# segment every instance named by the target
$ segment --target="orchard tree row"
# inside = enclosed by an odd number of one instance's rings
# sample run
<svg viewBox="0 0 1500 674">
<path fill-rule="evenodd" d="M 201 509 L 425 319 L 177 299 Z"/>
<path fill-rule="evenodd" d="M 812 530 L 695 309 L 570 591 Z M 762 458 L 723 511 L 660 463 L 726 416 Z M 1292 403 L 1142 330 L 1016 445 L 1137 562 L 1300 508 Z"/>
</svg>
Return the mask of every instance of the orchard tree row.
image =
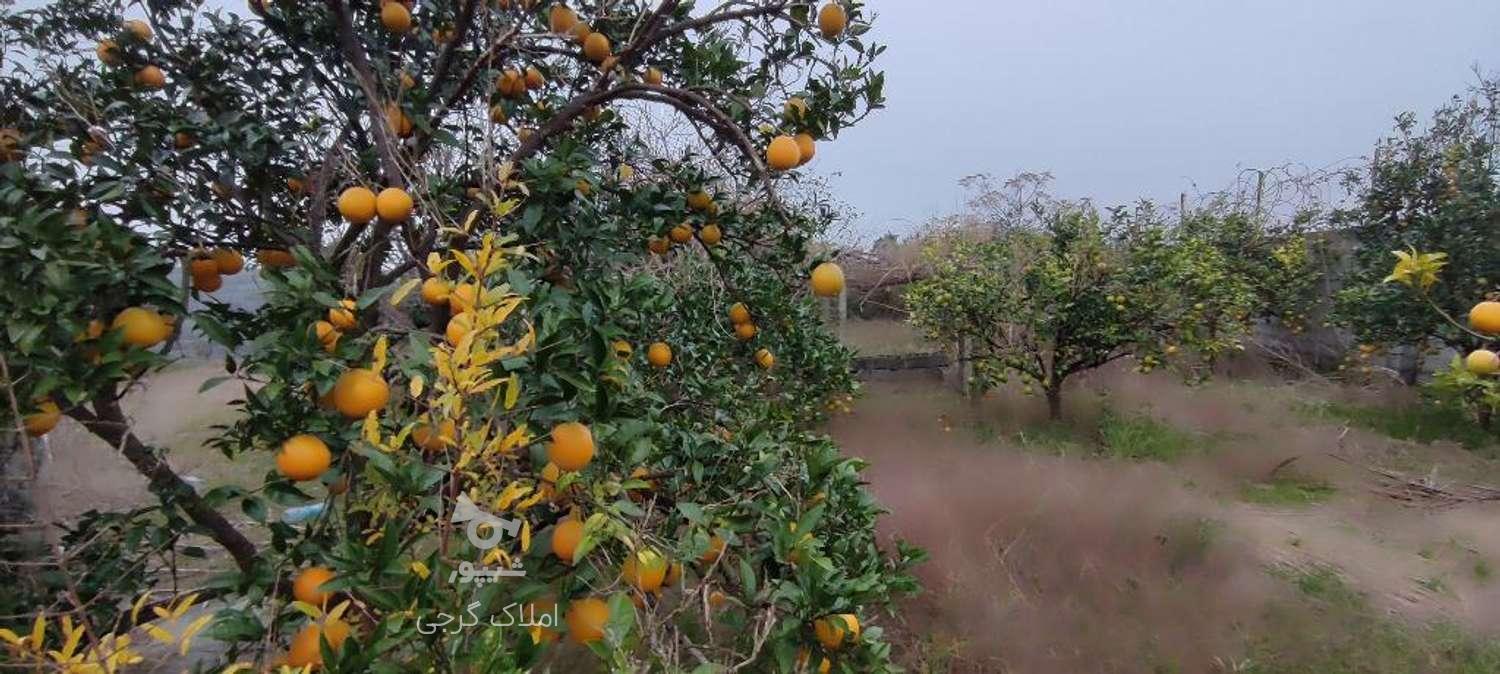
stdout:
<svg viewBox="0 0 1500 674">
<path fill-rule="evenodd" d="M 59 1 L 33 10 L 0 10 L 5 52 L 0 80 L 0 349 L 6 413 L 25 450 L 68 418 L 119 451 L 150 482 L 158 507 L 90 515 L 69 530 L 69 551 L 8 585 L 1 636 L 13 662 L 112 670 L 141 658 L 141 638 L 182 645 L 207 636 L 224 642 L 229 669 L 322 668 L 331 671 L 526 671 L 542 663 L 569 670 L 585 652 L 617 671 L 884 671 L 892 665 L 877 617 L 894 595 L 914 589 L 907 571 L 920 552 L 876 545 L 875 504 L 860 483 L 861 468 L 814 428 L 853 393 L 848 354 L 821 327 L 816 298 L 841 292 L 843 272 L 808 251 L 835 215 L 821 200 L 789 197 L 805 163 L 883 102 L 883 76 L 871 66 L 883 49 L 864 40 L 871 16 L 858 2 L 624 0 L 555 4 L 521 0 L 254 1 L 236 14 L 187 0 Z M 225 376 L 205 384 L 238 387 L 237 418 L 210 442 L 231 459 L 275 453 L 257 488 L 195 488 L 174 471 L 171 455 L 136 434 L 120 400 L 175 357 L 174 343 L 189 328 L 228 349 Z M 687 121 L 701 140 L 686 152 L 661 152 L 639 130 L 669 116 Z M 184 598 L 170 595 L 179 555 L 205 557 L 222 569 Z M 216 299 L 226 276 L 256 274 L 265 304 L 251 311 Z M 506 606 L 561 618 L 521 627 L 491 622 Z M 463 501 L 514 527 L 453 522 Z M 177 626 L 188 607 L 209 597 L 219 602 L 207 618 Z M 467 582 L 471 568 L 525 571 L 492 583 Z M 7 536 L 7 559 L 40 553 Z"/>
</svg>

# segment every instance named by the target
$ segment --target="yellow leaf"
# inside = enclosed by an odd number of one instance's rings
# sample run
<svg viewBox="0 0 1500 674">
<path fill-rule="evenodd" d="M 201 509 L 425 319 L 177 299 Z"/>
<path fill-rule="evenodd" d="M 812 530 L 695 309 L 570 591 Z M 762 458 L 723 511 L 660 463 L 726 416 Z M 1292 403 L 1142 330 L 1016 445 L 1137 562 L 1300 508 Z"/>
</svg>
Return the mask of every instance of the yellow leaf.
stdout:
<svg viewBox="0 0 1500 674">
<path fill-rule="evenodd" d="M 392 295 L 389 303 L 393 306 L 398 306 L 422 280 L 420 277 L 414 277 L 403 283 Z"/>
<path fill-rule="evenodd" d="M 531 486 L 518 482 L 512 482 L 503 490 L 501 495 L 495 501 L 494 506 L 496 510 L 503 511 L 508 510 L 515 500 L 527 494 L 531 491 Z"/>
<path fill-rule="evenodd" d="M 420 579 L 425 580 L 430 576 L 430 571 L 424 563 L 420 561 L 412 561 L 409 568 L 411 573 L 419 577 Z"/>
<path fill-rule="evenodd" d="M 527 425 L 522 423 L 505 436 L 498 449 L 502 453 L 508 452 L 519 446 L 528 444 L 530 440 L 529 431 Z"/>
<path fill-rule="evenodd" d="M 165 630 L 154 624 L 148 623 L 141 627 L 147 634 L 157 641 L 164 644 L 172 644 L 175 640 L 173 636 Z"/>
<path fill-rule="evenodd" d="M 507 411 L 513 409 L 517 402 L 520 392 L 520 383 L 518 374 L 513 372 L 508 379 L 508 385 L 504 399 L 504 407 Z"/>
<path fill-rule="evenodd" d="M 196 635 L 210 623 L 214 616 L 212 613 L 207 613 L 194 620 L 183 632 L 180 637 L 181 641 L 179 648 L 179 652 L 181 656 L 185 657 L 190 649 L 192 640 Z"/>
<path fill-rule="evenodd" d="M 182 617 L 194 604 L 199 594 L 195 593 L 189 595 L 182 599 L 177 603 L 172 612 L 172 618 L 175 619 Z"/>
<path fill-rule="evenodd" d="M 438 252 L 434 251 L 429 253 L 427 260 L 427 269 L 434 275 L 439 275 L 446 266 L 447 263 Z"/>
<path fill-rule="evenodd" d="M 410 397 L 415 399 L 420 397 L 424 389 L 425 383 L 425 378 L 421 375 L 416 375 L 409 381 L 408 389 Z"/>
<path fill-rule="evenodd" d="M 9 629 L 0 628 L 0 640 L 13 646 L 19 645 L 22 640 L 15 632 Z"/>
<path fill-rule="evenodd" d="M 132 608 L 131 615 L 131 623 L 134 624 L 138 622 L 140 613 L 150 595 L 150 591 L 144 593 L 137 599 Z"/>
<path fill-rule="evenodd" d="M 385 368 L 388 348 L 387 336 L 383 335 L 378 339 L 374 349 L 372 368 L 373 372 L 380 373 Z"/>
<path fill-rule="evenodd" d="M 240 672 L 246 672 L 255 670 L 253 663 L 239 662 L 228 667 L 220 673 L 223 674 L 237 674 Z"/>
<path fill-rule="evenodd" d="M 322 610 L 318 607 L 308 603 L 300 601 L 293 601 L 290 605 L 292 608 L 315 620 L 322 617 Z"/>
<path fill-rule="evenodd" d="M 336 620 L 340 619 L 350 606 L 350 601 L 346 599 L 347 600 L 342 601 L 328 612 L 328 620 Z"/>
<path fill-rule="evenodd" d="M 85 631 L 84 627 L 80 624 L 75 630 L 72 626 L 70 617 L 64 615 L 63 622 L 63 629 L 67 639 L 60 652 L 61 656 L 65 660 L 72 657 Z"/>
<path fill-rule="evenodd" d="M 531 525 L 529 519 L 523 521 L 520 539 L 521 543 L 521 549 L 523 553 L 529 552 L 531 540 Z"/>
<path fill-rule="evenodd" d="M 372 410 L 367 415 L 364 420 L 362 429 L 364 438 L 368 443 L 377 447 L 382 447 L 379 424 L 376 416 L 376 412 Z"/>
<path fill-rule="evenodd" d="M 471 276 L 478 278 L 477 270 L 473 261 L 466 252 L 456 249 L 453 253 L 454 260 Z"/>
<path fill-rule="evenodd" d="M 44 614 L 39 614 L 34 621 L 31 634 L 28 639 L 28 646 L 32 649 L 40 652 L 45 638 L 46 630 L 46 620 Z"/>
</svg>

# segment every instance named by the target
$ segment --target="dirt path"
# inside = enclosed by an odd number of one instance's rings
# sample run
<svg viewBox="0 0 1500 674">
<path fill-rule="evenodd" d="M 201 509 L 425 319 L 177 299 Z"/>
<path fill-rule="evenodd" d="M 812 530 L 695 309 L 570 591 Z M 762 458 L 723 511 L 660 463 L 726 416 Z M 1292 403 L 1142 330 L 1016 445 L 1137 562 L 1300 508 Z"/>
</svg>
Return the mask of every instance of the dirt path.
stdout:
<svg viewBox="0 0 1500 674">
<path fill-rule="evenodd" d="M 1452 621 L 1484 634 L 1500 631 L 1500 586 L 1487 582 L 1489 560 L 1500 559 L 1500 530 L 1492 525 L 1500 504 L 1437 511 L 1404 507 L 1371 492 L 1368 475 L 1327 455 L 1338 450 L 1356 461 L 1381 462 L 1397 452 L 1409 464 L 1438 466 L 1449 476 L 1475 461 L 1471 453 L 1445 445 L 1421 447 L 1295 417 L 1288 397 L 1311 394 L 1286 387 L 1225 383 L 1190 389 L 1165 378 L 1106 375 L 1071 395 L 1072 422 L 1087 426 L 1105 406 L 1117 413 L 1145 414 L 1200 433 L 1204 448 L 1173 464 L 1089 458 L 1070 448 L 1053 457 L 1027 446 L 1028 435 L 1044 431 L 1037 400 L 1003 395 L 975 403 L 964 402 L 930 379 L 870 381 L 853 414 L 834 420 L 830 431 L 848 453 L 869 459 L 871 488 L 891 513 L 884 518 L 882 536 L 903 538 L 928 548 L 933 558 L 920 572 L 929 593 L 902 612 L 927 659 L 959 646 L 959 661 L 982 670 L 1053 671 L 1212 671 L 1238 659 L 1268 605 L 1295 593 L 1286 577 L 1322 569 L 1333 569 L 1385 613 L 1410 621 Z M 1243 502 L 1246 484 L 1266 480 L 1276 465 L 1295 455 L 1295 471 L 1335 485 L 1337 491 L 1326 503 L 1266 506 Z"/>
</svg>

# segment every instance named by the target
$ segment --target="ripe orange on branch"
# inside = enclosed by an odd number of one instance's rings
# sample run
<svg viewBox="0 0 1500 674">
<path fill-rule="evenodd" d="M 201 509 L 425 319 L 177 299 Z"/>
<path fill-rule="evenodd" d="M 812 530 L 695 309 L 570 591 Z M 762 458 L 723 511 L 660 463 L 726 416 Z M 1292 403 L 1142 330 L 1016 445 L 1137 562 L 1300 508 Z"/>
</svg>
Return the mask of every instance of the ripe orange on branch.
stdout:
<svg viewBox="0 0 1500 674">
<path fill-rule="evenodd" d="M 233 275 L 239 273 L 244 268 L 244 258 L 240 253 L 232 249 L 220 247 L 213 250 L 211 256 L 219 273 L 223 275 Z"/>
<path fill-rule="evenodd" d="M 595 32 L 588 35 L 584 42 L 584 53 L 586 58 L 595 63 L 601 63 L 611 56 L 611 45 L 608 37 L 601 33 Z"/>
<path fill-rule="evenodd" d="M 350 634 L 350 626 L 341 620 L 331 619 L 319 624 L 309 624 L 294 636 L 287 655 L 286 664 L 295 667 L 310 667 L 315 668 L 324 664 L 321 649 L 321 640 L 326 640 L 331 648 L 337 652 Z"/>
<path fill-rule="evenodd" d="M 722 239 L 722 233 L 718 225 L 710 223 L 699 230 L 698 237 L 703 244 L 710 247 L 718 245 Z"/>
<path fill-rule="evenodd" d="M 62 415 L 60 409 L 56 403 L 49 399 L 44 399 L 36 404 L 37 412 L 24 416 L 23 425 L 25 432 L 32 437 L 39 437 L 53 430 L 59 423 Z"/>
<path fill-rule="evenodd" d="M 376 199 L 376 210 L 382 221 L 394 223 L 403 222 L 409 218 L 413 209 L 413 201 L 411 197 L 406 191 L 399 188 L 391 187 L 381 191 Z"/>
<path fill-rule="evenodd" d="M 1488 334 L 1500 334 L 1500 302 L 1492 301 L 1484 301 L 1475 305 L 1469 312 L 1469 324 L 1477 331 Z"/>
<path fill-rule="evenodd" d="M 311 605 L 321 607 L 330 598 L 333 592 L 323 590 L 319 587 L 336 577 L 334 572 L 324 567 L 314 566 L 309 567 L 298 574 L 293 583 L 293 594 L 295 599 Z"/>
<path fill-rule="evenodd" d="M 626 558 L 621 567 L 621 577 L 627 583 L 644 592 L 655 592 L 663 585 L 668 571 L 667 559 L 655 550 L 647 548 L 627 553 Z"/>
<path fill-rule="evenodd" d="M 838 2 L 830 2 L 821 8 L 818 15 L 818 22 L 821 33 L 828 39 L 833 39 L 842 34 L 846 27 L 848 19 L 846 10 Z"/>
<path fill-rule="evenodd" d="M 388 31 L 400 34 L 408 32 L 412 26 L 412 17 L 409 9 L 403 3 L 391 1 L 384 3 L 380 10 L 381 23 Z"/>
<path fill-rule="evenodd" d="M 337 203 L 338 210 L 345 219 L 354 224 L 363 224 L 373 220 L 377 213 L 376 196 L 371 190 L 358 186 L 347 188 L 342 192 Z"/>
<path fill-rule="evenodd" d="M 553 554 L 566 563 L 572 564 L 576 549 L 583 536 L 584 526 L 582 521 L 570 517 L 564 519 L 556 524 L 552 533 L 551 548 Z"/>
<path fill-rule="evenodd" d="M 777 171 L 786 171 L 797 167 L 801 161 L 801 150 L 794 137 L 786 135 L 782 135 L 774 138 L 768 146 L 766 157 L 767 163 L 770 168 Z"/>
<path fill-rule="evenodd" d="M 441 279 L 436 277 L 430 277 L 423 282 L 421 289 L 421 296 L 424 302 L 430 305 L 437 306 L 447 305 L 449 300 L 449 295 L 451 290 L 448 284 Z"/>
<path fill-rule="evenodd" d="M 590 429 L 587 425 L 577 422 L 566 422 L 554 426 L 551 432 L 551 441 L 547 447 L 547 456 L 549 461 L 565 471 L 575 471 L 583 469 L 590 463 L 595 453 L 595 443 Z"/>
<path fill-rule="evenodd" d="M 332 457 L 327 445 L 315 435 L 301 434 L 292 437 L 283 442 L 280 452 L 276 456 L 277 470 L 286 478 L 293 481 L 305 481 L 315 479 L 328 470 L 331 465 Z"/>
<path fill-rule="evenodd" d="M 836 297 L 842 292 L 845 286 L 845 278 L 842 270 L 836 263 L 826 262 L 819 265 L 813 270 L 810 281 L 813 294 L 823 297 Z"/>
<path fill-rule="evenodd" d="M 1478 376 L 1488 376 L 1500 371 L 1500 356 L 1494 352 L 1486 349 L 1479 349 L 1469 353 L 1465 360 L 1466 370 Z"/>
<path fill-rule="evenodd" d="M 337 381 L 333 390 L 333 401 L 337 410 L 346 417 L 353 419 L 363 418 L 373 411 L 383 408 L 389 399 L 389 386 L 379 374 L 367 369 L 350 369 L 341 375 Z"/>
<path fill-rule="evenodd" d="M 350 299 L 345 299 L 340 302 L 340 306 L 328 309 L 328 321 L 335 327 L 341 330 L 350 330 L 357 326 L 357 320 L 355 312 L 356 304 L 354 300 Z"/>
<path fill-rule="evenodd" d="M 606 602 L 597 598 L 585 598 L 572 601 L 564 619 L 568 627 L 570 640 L 584 644 L 598 641 L 603 638 L 605 627 L 609 623 L 610 611 Z"/>
<path fill-rule="evenodd" d="M 125 344 L 142 348 L 149 348 L 165 340 L 171 334 L 171 327 L 163 317 L 155 311 L 144 307 L 131 307 L 123 310 L 114 317 L 110 329 L 121 331 Z"/>
<path fill-rule="evenodd" d="M 146 65 L 137 71 L 134 76 L 134 80 L 136 84 L 144 88 L 151 89 L 160 89 L 165 86 L 166 80 L 164 72 L 158 67 L 154 65 Z"/>
</svg>

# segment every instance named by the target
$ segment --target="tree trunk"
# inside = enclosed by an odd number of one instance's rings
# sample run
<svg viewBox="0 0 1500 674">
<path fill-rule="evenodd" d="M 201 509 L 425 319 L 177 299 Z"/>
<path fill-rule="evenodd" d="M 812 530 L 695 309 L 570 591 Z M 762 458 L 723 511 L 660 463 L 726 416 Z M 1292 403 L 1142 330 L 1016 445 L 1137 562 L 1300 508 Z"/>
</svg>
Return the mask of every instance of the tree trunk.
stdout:
<svg viewBox="0 0 1500 674">
<path fill-rule="evenodd" d="M 1047 386 L 1045 392 L 1048 408 L 1049 419 L 1054 421 L 1062 419 L 1062 389 L 1061 382 Z"/>
</svg>

